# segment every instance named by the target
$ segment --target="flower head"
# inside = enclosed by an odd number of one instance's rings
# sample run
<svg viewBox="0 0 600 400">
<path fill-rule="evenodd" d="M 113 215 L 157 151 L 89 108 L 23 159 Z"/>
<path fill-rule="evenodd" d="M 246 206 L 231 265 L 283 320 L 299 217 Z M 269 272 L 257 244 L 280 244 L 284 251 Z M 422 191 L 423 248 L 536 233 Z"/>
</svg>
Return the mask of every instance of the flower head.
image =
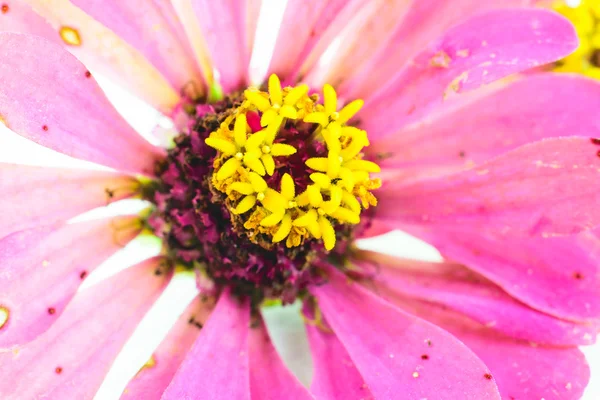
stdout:
<svg viewBox="0 0 600 400">
<path fill-rule="evenodd" d="M 577 48 L 577 35 L 570 22 L 548 9 L 506 7 L 534 3 L 522 0 L 393 2 L 289 0 L 266 79 L 250 86 L 247 71 L 261 2 L 190 1 L 150 2 L 38 1 L 2 3 L 0 18 L 0 120 L 14 132 L 64 154 L 111 168 L 98 171 L 0 164 L 3 214 L 0 223 L 0 340 L 0 366 L 0 398 L 92 398 L 126 340 L 173 277 L 193 279 L 198 295 L 182 303 L 182 315 L 121 395 L 132 399 L 395 398 L 499 399 L 580 398 L 589 379 L 589 369 L 577 346 L 595 342 L 600 311 L 600 280 L 597 272 L 600 127 L 593 117 L 600 106 L 600 84 L 585 77 L 542 72 Z M 309 390 L 287 369 L 268 336 L 263 314 L 271 306 L 300 307 L 315 369 Z M 176 132 L 170 146 L 156 147 L 138 135 L 109 103 L 95 80 L 96 73 L 106 75 L 173 119 Z M 399 229 L 434 245 L 443 257 L 428 263 L 364 250 L 362 239 Z M 140 235 L 161 241 L 161 253 L 87 288 L 80 288 L 100 263 Z M 75 215 L 128 198 L 145 199 L 143 213 L 71 222 Z"/>
</svg>

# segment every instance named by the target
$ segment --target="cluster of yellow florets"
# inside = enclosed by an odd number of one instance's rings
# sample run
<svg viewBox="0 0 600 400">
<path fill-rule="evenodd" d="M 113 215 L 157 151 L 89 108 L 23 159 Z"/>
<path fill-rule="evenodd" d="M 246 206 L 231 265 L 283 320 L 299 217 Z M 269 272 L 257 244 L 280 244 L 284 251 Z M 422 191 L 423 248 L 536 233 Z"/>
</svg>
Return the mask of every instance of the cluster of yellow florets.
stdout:
<svg viewBox="0 0 600 400">
<path fill-rule="evenodd" d="M 205 141 L 219 152 L 214 165 L 217 171 L 213 176 L 213 187 L 227 194 L 234 204 L 231 210 L 234 214 L 251 213 L 245 223 L 246 229 L 254 229 L 271 236 L 274 243 L 285 240 L 288 247 L 298 246 L 307 238 L 311 237 L 322 240 L 327 250 L 333 249 L 336 241 L 335 226 L 339 224 L 359 224 L 362 209 L 378 204 L 371 191 L 380 187 L 380 179 L 371 179 L 371 173 L 378 173 L 380 169 L 377 164 L 362 159 L 362 149 L 369 144 L 366 132 L 345 124 L 362 108 L 363 100 L 354 100 L 339 110 L 336 92 L 329 84 L 323 88 L 324 102 L 319 105 L 317 96 L 308 96 L 309 87 L 305 85 L 282 88 L 277 75 L 270 75 L 267 93 L 252 87 L 244 92 L 245 99 L 241 106 Z M 276 168 L 275 157 L 289 157 L 297 152 L 296 147 L 276 141 L 280 128 L 289 120 L 314 124 L 314 134 L 306 140 L 319 140 L 325 142 L 327 149 L 327 157 L 307 159 L 306 166 L 315 172 L 310 174 L 311 183 L 303 193 L 297 194 L 293 178 L 287 173 L 283 175 L 278 187 L 269 187 L 263 176 L 272 176 Z M 260 113 L 261 130 L 252 133 L 247 121 L 248 112 Z"/>
<path fill-rule="evenodd" d="M 564 1 L 557 1 L 554 5 L 554 9 L 558 11 L 572 22 L 576 29 L 580 41 L 580 45 L 576 51 L 556 64 L 555 70 L 559 72 L 567 72 L 580 73 L 589 76 L 593 78 L 600 79 L 600 0 L 581 0 L 578 6 L 570 6 Z"/>
</svg>

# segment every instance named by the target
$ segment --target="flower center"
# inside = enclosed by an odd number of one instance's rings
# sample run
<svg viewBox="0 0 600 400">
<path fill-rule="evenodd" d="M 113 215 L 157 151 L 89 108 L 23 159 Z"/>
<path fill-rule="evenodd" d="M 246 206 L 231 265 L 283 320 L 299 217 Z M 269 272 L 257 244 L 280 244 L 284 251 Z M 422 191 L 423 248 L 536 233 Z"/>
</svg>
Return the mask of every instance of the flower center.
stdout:
<svg viewBox="0 0 600 400">
<path fill-rule="evenodd" d="M 318 268 L 313 261 L 325 257 L 343 259 L 364 211 L 378 203 L 371 191 L 380 187 L 381 181 L 371 176 L 380 170 L 377 164 L 363 159 L 363 148 L 369 145 L 366 132 L 347 124 L 364 103 L 357 99 L 338 110 L 336 91 L 328 84 L 323 88 L 324 102 L 319 102 L 319 95 L 310 95 L 307 85 L 282 88 L 277 76 L 271 75 L 267 91 L 251 88 L 209 106 L 197 107 L 194 125 L 189 135 L 183 134 L 176 138 L 176 145 L 166 160 L 157 165 L 158 180 L 148 185 L 147 198 L 157 206 L 147 222 L 167 244 L 167 252 L 178 262 L 195 269 L 217 286 L 226 285 L 257 298 L 278 297 L 290 302 L 301 293 L 306 284 L 320 277 Z"/>
</svg>

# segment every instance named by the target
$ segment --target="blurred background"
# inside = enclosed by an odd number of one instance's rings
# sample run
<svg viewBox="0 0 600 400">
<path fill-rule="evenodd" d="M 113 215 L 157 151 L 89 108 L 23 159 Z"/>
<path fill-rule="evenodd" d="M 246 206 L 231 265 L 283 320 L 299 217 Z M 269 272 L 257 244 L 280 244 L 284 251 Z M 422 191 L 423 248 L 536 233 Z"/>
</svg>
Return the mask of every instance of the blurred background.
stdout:
<svg viewBox="0 0 600 400">
<path fill-rule="evenodd" d="M 127 383 L 148 360 L 157 346 L 188 303 L 196 294 L 194 279 L 191 275 L 178 275 L 144 319 L 116 361 L 95 399 L 100 400 L 118 399 Z M 265 310 L 265 318 L 274 341 L 285 362 L 303 382 L 309 383 L 312 375 L 310 355 L 298 306 L 274 307 Z M 0 124 L 0 161 L 27 164 L 95 168 L 99 167 L 73 159 L 30 142 L 13 133 Z M 172 127 L 169 120 L 141 101 L 94 73 L 110 100 L 136 130 L 150 141 L 156 141 L 151 133 L 156 124 L 167 129 Z M 260 45 L 253 55 L 251 66 L 253 77 L 258 78 L 264 75 L 275 40 L 275 34 L 285 6 L 286 0 L 265 0 L 256 40 Z M 399 256 L 433 261 L 441 260 L 439 253 L 426 243 L 400 232 L 393 233 L 361 242 L 361 247 L 380 251 Z M 159 252 L 161 244 L 149 237 L 139 237 L 96 270 L 86 281 L 81 290 L 123 269 Z M 592 370 L 592 378 L 585 395 L 584 400 L 600 400 L 600 345 L 583 348 Z M 142 201 L 133 200 L 116 203 L 108 207 L 90 212 L 78 219 L 94 218 L 108 214 L 123 214 L 143 209 L 145 205 Z"/>
</svg>

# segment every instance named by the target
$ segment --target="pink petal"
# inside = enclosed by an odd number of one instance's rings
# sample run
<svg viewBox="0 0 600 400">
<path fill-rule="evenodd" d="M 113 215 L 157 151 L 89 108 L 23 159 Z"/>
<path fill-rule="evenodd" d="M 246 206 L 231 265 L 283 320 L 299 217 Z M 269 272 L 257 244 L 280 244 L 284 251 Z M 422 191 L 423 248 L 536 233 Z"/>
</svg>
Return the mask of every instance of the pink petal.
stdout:
<svg viewBox="0 0 600 400">
<path fill-rule="evenodd" d="M 269 68 L 269 73 L 275 73 L 284 78 L 290 84 L 294 82 L 303 64 L 307 62 L 302 73 L 315 62 L 347 24 L 350 19 L 368 2 L 364 0 L 288 0 Z M 290 45 L 290 40 L 293 40 L 294 45 Z"/>
<path fill-rule="evenodd" d="M 208 400 L 235 399 L 250 400 L 249 359 L 248 343 L 250 315 L 248 303 L 240 304 L 227 290 L 221 296 L 215 309 L 163 395 L 162 399 L 202 398 Z"/>
<path fill-rule="evenodd" d="M 374 399 L 367 385 L 354 364 L 343 345 L 333 333 L 309 323 L 306 327 L 312 355 L 314 368 L 314 376 L 310 391 L 319 399 L 353 399 L 370 400 Z"/>
<path fill-rule="evenodd" d="M 225 93 L 240 89 L 246 85 L 248 78 L 248 68 L 251 55 L 247 45 L 248 41 L 247 25 L 256 23 L 248 21 L 248 8 L 247 0 L 224 0 L 220 1 L 206 0 L 193 0 L 192 4 L 206 43 L 214 68 L 219 72 L 219 81 Z M 254 18 L 259 17 L 252 6 L 253 13 L 249 14 Z"/>
<path fill-rule="evenodd" d="M 208 318 L 214 306 L 214 301 L 197 297 L 189 305 L 152 356 L 150 364 L 143 367 L 127 386 L 122 395 L 121 399 L 133 399 L 156 400 L 160 399 L 185 357 L 200 333 L 203 325 Z"/>
<path fill-rule="evenodd" d="M 0 202 L 3 211 L 0 215 L 0 238 L 10 233 L 40 225 L 68 219 L 91 209 L 106 205 L 112 201 L 117 200 L 131 196 L 138 187 L 136 182 L 133 178 L 109 172 L 41 167 L 7 164 L 0 163 L 0 187 L 2 191 Z"/>
<path fill-rule="evenodd" d="M 482 277 L 471 272 L 459 265 L 447 263 L 429 263 L 397 258 L 364 252 L 358 264 L 371 269 L 369 263 L 377 267 L 373 275 L 377 294 L 389 293 L 393 296 L 397 294 L 439 304 L 459 312 L 488 327 L 509 336 L 526 341 L 554 345 L 579 345 L 592 344 L 595 340 L 597 325 L 581 325 L 557 319 L 533 309 L 515 300 L 498 287 Z"/>
<path fill-rule="evenodd" d="M 55 30 L 41 16 L 34 12 L 26 2 L 20 1 L 12 1 L 9 3 L 2 3 L 8 7 L 7 11 L 0 14 L 0 31 L 14 32 L 21 33 L 26 33 L 43 37 L 48 40 L 58 43 L 62 43 L 59 36 Z"/>
<path fill-rule="evenodd" d="M 35 142 L 73 157 L 101 164 L 121 170 L 152 175 L 155 161 L 161 156 L 161 152 L 145 140 L 132 129 L 111 105 L 100 88 L 84 66 L 59 46 L 38 37 L 11 33 L 1 33 L 0 38 L 0 88 L 0 115 L 10 129 Z"/>
<path fill-rule="evenodd" d="M 394 230 L 393 226 L 389 226 L 384 219 L 370 218 L 366 218 L 366 223 L 362 224 L 360 230 L 357 231 L 357 239 L 363 239 L 381 235 L 390 232 Z"/>
<path fill-rule="evenodd" d="M 72 0 L 73 3 L 102 24 L 113 31 L 147 58 L 163 75 L 176 90 L 180 90 L 189 84 L 194 84 L 196 88 L 202 90 L 202 79 L 185 33 L 170 2 L 155 2 L 144 0 L 130 1 L 108 0 Z"/>
<path fill-rule="evenodd" d="M 566 138 L 548 139 L 524 146 L 500 156 L 475 168 L 449 176 L 406 185 L 387 184 L 378 194 L 379 204 L 377 211 L 378 218 L 388 218 L 390 222 L 395 221 L 420 224 L 427 226 L 449 227 L 463 225 L 472 231 L 491 232 L 521 236 L 542 236 L 572 234 L 600 225 L 600 209 L 596 206 L 600 200 L 600 161 L 597 155 L 599 147 L 587 137 Z"/>
<path fill-rule="evenodd" d="M 247 39 L 246 48 L 247 54 L 251 56 L 253 49 L 254 49 L 255 39 L 260 11 L 263 4 L 263 0 L 246 0 L 247 13 L 247 17 L 246 21 L 247 25 L 246 34 Z"/>
<path fill-rule="evenodd" d="M 250 371 L 250 378 L 251 398 L 255 400 L 280 400 L 285 393 L 285 399 L 294 400 L 302 400 L 315 398 L 302 385 L 294 375 L 286 368 L 273 345 L 262 320 L 258 326 L 250 330 L 249 343 L 250 364 L 252 367 Z"/>
<path fill-rule="evenodd" d="M 562 58 L 576 49 L 578 42 L 573 26 L 566 19 L 548 10 L 516 9 L 493 11 L 473 18 L 451 29 L 443 36 L 430 45 L 382 89 L 373 98 L 360 113 L 361 127 L 368 131 L 370 138 L 375 139 L 397 132 L 399 128 L 428 114 L 434 106 L 441 104 L 449 95 L 474 89 L 512 74 Z"/>
<path fill-rule="evenodd" d="M 155 275 L 155 270 L 160 259 L 152 259 L 129 269 L 78 294 L 60 319 L 43 335 L 27 346 L 11 352 L 0 353 L 0 373 L 3 377 L 0 386 L 0 397 L 4 399 L 23 399 L 42 398 L 65 399 L 90 399 L 98 389 L 116 356 L 139 322 L 169 281 L 170 274 Z"/>
<path fill-rule="evenodd" d="M 354 18 L 347 21 L 343 31 L 337 39 L 339 44 L 326 63 L 315 66 L 303 80 L 313 87 L 322 87 L 323 84 L 328 83 L 338 86 L 368 62 L 380 47 L 386 44 L 393 32 L 394 27 L 399 23 L 410 10 L 413 2 L 405 1 L 373 1 L 366 2 L 367 6 L 362 8 L 356 14 Z M 341 96 L 346 97 L 344 91 L 339 91 Z"/>
<path fill-rule="evenodd" d="M 495 380 L 503 399 L 534 400 L 579 400 L 590 378 L 590 370 L 583 355 L 576 347 L 556 348 L 539 346 L 533 343 L 519 341 L 505 337 L 449 311 L 440 309 L 431 305 L 401 302 L 398 304 L 447 330 L 461 340 L 481 358 L 490 369 L 490 378 Z"/>
<path fill-rule="evenodd" d="M 408 398 L 418 398 L 431 397 L 449 399 L 500 399 L 494 382 L 485 378 L 488 371 L 484 364 L 460 342 L 444 331 L 391 305 L 355 284 L 349 282 L 346 277 L 332 269 L 328 283 L 312 289 L 329 324 L 345 348 L 376 398 L 393 398 L 399 393 Z M 429 361 L 424 363 L 420 355 L 427 351 L 432 354 Z"/>
<path fill-rule="evenodd" d="M 368 98 L 375 88 L 383 87 L 387 80 L 392 77 L 429 43 L 443 35 L 450 28 L 460 22 L 464 21 L 478 13 L 495 9 L 530 5 L 537 0 L 451 0 L 420 0 L 412 3 L 409 13 L 397 19 L 397 24 L 391 34 L 391 38 L 374 50 L 367 63 L 361 68 L 355 69 L 353 64 L 346 64 L 346 74 L 355 75 L 344 84 L 340 91 L 350 98 Z M 356 42 L 350 45 L 362 45 L 361 37 L 355 37 Z M 343 68 L 344 64 L 339 65 Z"/>
<path fill-rule="evenodd" d="M 591 231 L 572 236 L 552 238 L 516 238 L 485 235 L 476 230 L 463 229 L 445 230 L 436 229 L 432 230 L 412 228 L 410 232 L 428 241 L 438 248 L 445 257 L 459 262 L 490 279 L 515 298 L 536 309 L 559 318 L 577 321 L 593 320 L 600 318 L 600 273 L 598 267 L 600 260 L 600 240 Z"/>
<path fill-rule="evenodd" d="M 60 224 L 22 231 L 9 235 L 0 241 L 0 303 L 10 314 L 10 320 L 0 328 L 0 348 L 31 341 L 50 327 L 62 313 L 73 297 L 83 280 L 102 262 L 125 245 L 139 233 L 141 226 L 136 217 L 122 217 L 67 225 Z"/>
<path fill-rule="evenodd" d="M 432 120 L 427 120 L 407 128 L 395 135 L 373 142 L 367 151 L 372 154 L 385 154 L 386 158 L 379 165 L 398 168 L 416 166 L 428 170 L 443 167 L 464 167 L 481 162 L 532 141 L 550 137 L 571 136 L 581 136 L 600 137 L 600 125 L 590 116 L 600 108 L 600 83 L 582 76 L 558 74 L 533 75 L 488 93 L 456 110 Z"/>
<path fill-rule="evenodd" d="M 12 13 L 13 9 L 26 9 L 22 1 L 14 1 L 6 2 L 10 9 L 6 14 L 0 15 L 0 20 L 17 20 L 6 27 L 6 23 L 0 22 L 0 30 L 37 34 L 43 30 L 45 38 L 59 43 L 76 56 L 89 68 L 109 78 L 121 86 L 126 88 L 139 97 L 153 106 L 167 113 L 181 100 L 178 93 L 179 88 L 173 88 L 161 73 L 142 54 L 114 32 L 87 14 L 68 0 L 54 0 L 50 2 L 43 0 L 27 0 L 27 2 L 42 19 L 30 10 L 20 13 Z M 47 36 L 48 29 L 52 30 L 53 35 Z"/>
</svg>

